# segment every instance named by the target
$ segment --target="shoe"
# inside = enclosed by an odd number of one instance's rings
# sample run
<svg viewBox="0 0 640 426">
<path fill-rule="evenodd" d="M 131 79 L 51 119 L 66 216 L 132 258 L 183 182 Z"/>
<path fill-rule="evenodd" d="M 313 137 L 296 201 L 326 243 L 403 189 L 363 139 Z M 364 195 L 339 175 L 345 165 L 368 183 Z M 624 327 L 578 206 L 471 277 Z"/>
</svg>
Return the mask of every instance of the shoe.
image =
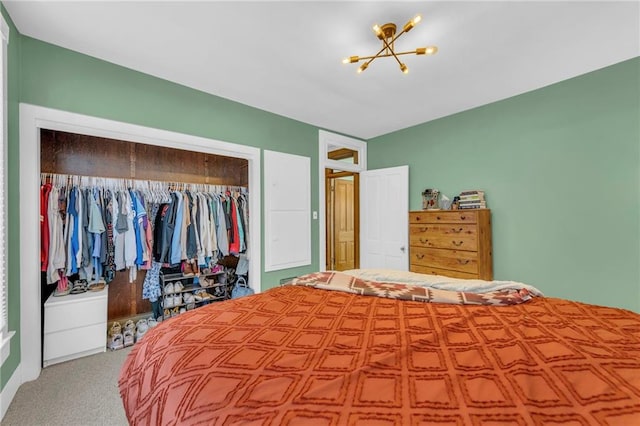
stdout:
<svg viewBox="0 0 640 426">
<path fill-rule="evenodd" d="M 218 274 L 224 272 L 224 267 L 221 265 L 220 264 L 216 264 L 211 270 L 211 274 Z"/>
<path fill-rule="evenodd" d="M 193 294 L 188 292 L 183 294 L 183 299 L 184 303 L 188 304 L 189 303 L 193 303 L 194 299 L 194 295 Z"/>
<path fill-rule="evenodd" d="M 151 317 L 152 318 L 147 319 L 147 324 L 149 329 L 153 328 L 157 326 L 158 322 L 155 318 Z"/>
<path fill-rule="evenodd" d="M 164 300 L 163 301 L 163 306 L 165 309 L 168 308 L 172 308 L 174 305 L 174 297 L 172 296 L 165 296 Z"/>
<path fill-rule="evenodd" d="M 177 293 L 183 290 L 184 288 L 184 286 L 181 281 L 176 281 L 174 285 L 174 292 Z"/>
<path fill-rule="evenodd" d="M 199 291 L 194 294 L 194 300 L 197 302 L 199 302 L 203 300 L 202 296 L 202 292 Z"/>
<path fill-rule="evenodd" d="M 123 341 L 124 347 L 132 346 L 135 343 L 134 332 L 133 330 L 126 330 L 126 328 L 123 332 Z"/>
<path fill-rule="evenodd" d="M 115 336 L 116 335 L 121 334 L 122 328 L 120 323 L 118 322 L 114 322 L 111 327 L 109 331 L 109 335 L 111 336 Z"/>
<path fill-rule="evenodd" d="M 138 341 L 143 337 L 148 330 L 148 323 L 146 319 L 141 319 L 136 323 L 136 327 L 135 340 Z"/>
<path fill-rule="evenodd" d="M 176 307 L 182 304 L 183 302 L 183 298 L 182 294 L 175 294 L 173 298 L 173 306 Z"/>
<path fill-rule="evenodd" d="M 128 320 L 125 324 L 124 327 L 124 331 L 135 331 L 135 324 L 132 320 Z"/>
<path fill-rule="evenodd" d="M 186 312 L 186 308 L 182 307 L 184 308 L 180 308 L 179 313 L 181 314 Z"/>
<path fill-rule="evenodd" d="M 95 292 L 103 290 L 106 286 L 106 281 L 101 278 L 97 280 L 92 282 L 87 285 L 87 290 L 90 291 Z"/>
<path fill-rule="evenodd" d="M 124 347 L 123 338 L 123 334 L 121 333 L 117 333 L 112 335 L 111 335 L 108 340 L 108 348 L 111 350 L 118 350 L 123 348 Z"/>
<path fill-rule="evenodd" d="M 87 290 L 87 281 L 83 279 L 80 279 L 73 282 L 73 285 L 70 291 L 71 294 L 78 294 L 85 293 Z"/>
<path fill-rule="evenodd" d="M 176 307 L 172 309 L 171 313 L 171 317 L 174 317 L 178 315 L 179 313 L 179 309 L 180 308 Z"/>
<path fill-rule="evenodd" d="M 182 274 L 187 277 L 195 275 L 192 267 L 191 263 L 187 261 L 183 261 L 182 264 Z"/>
<path fill-rule="evenodd" d="M 171 281 L 170 283 L 166 284 L 164 288 L 164 294 L 170 294 L 174 293 L 174 285 Z"/>
</svg>

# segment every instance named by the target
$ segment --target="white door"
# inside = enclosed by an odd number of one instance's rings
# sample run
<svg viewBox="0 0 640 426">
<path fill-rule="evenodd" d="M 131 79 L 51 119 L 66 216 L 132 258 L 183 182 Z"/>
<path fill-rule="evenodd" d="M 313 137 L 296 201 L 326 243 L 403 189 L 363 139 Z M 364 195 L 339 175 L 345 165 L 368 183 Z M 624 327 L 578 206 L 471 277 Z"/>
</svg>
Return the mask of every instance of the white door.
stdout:
<svg viewBox="0 0 640 426">
<path fill-rule="evenodd" d="M 360 268 L 381 268 L 408 271 L 409 262 L 408 256 L 408 165 L 390 168 L 360 172 Z"/>
</svg>

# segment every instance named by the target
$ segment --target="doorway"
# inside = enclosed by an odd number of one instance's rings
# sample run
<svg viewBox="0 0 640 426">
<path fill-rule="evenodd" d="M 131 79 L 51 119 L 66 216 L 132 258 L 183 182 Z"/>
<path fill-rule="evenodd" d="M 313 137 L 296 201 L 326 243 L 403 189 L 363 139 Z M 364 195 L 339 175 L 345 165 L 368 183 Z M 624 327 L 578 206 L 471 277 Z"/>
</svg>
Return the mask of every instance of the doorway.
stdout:
<svg viewBox="0 0 640 426">
<path fill-rule="evenodd" d="M 325 270 L 338 268 L 341 270 L 359 267 L 361 242 L 360 229 L 360 173 L 367 170 L 367 155 L 366 142 L 330 132 L 319 130 L 319 229 L 319 268 Z M 342 212 L 336 220 L 337 210 Z M 332 195 L 331 187 L 338 196 Z M 350 205 L 347 200 L 352 200 Z"/>
<path fill-rule="evenodd" d="M 338 171 L 331 169 L 325 169 L 326 207 L 326 269 L 341 271 L 359 268 L 359 174 L 354 172 Z"/>
<path fill-rule="evenodd" d="M 40 286 L 32 284 L 39 282 L 39 212 L 40 158 L 32 154 L 40 151 L 40 130 L 44 128 L 139 143 L 143 143 L 211 154 L 248 159 L 248 177 L 253 196 L 249 200 L 249 211 L 257 212 L 261 211 L 261 156 L 259 148 L 157 129 L 26 104 L 20 104 L 20 209 L 21 213 L 20 230 L 20 313 L 21 383 L 37 379 L 41 370 L 41 341 Z M 261 290 L 261 251 L 260 238 L 262 234 L 259 214 L 252 214 L 249 218 L 251 233 L 249 265 L 250 271 L 256 271 L 250 284 L 256 293 Z"/>
</svg>

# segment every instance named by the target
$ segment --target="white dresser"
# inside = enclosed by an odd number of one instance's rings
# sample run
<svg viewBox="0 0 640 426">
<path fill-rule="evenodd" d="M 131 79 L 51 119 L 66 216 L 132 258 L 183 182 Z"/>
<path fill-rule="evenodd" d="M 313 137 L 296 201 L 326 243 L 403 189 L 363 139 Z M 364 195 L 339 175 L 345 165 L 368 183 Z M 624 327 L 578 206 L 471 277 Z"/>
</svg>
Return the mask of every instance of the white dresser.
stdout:
<svg viewBox="0 0 640 426">
<path fill-rule="evenodd" d="M 77 358 L 105 351 L 107 338 L 107 320 L 108 286 L 101 291 L 55 297 L 51 295 L 44 304 L 44 344 L 43 367 Z"/>
</svg>

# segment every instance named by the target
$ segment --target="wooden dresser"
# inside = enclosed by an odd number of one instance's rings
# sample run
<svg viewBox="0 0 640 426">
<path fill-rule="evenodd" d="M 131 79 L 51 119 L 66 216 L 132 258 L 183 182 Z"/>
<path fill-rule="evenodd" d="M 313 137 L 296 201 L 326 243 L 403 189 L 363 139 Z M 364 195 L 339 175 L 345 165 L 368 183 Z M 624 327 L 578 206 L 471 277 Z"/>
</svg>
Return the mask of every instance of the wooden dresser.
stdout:
<svg viewBox="0 0 640 426">
<path fill-rule="evenodd" d="M 492 259 L 491 221 L 489 208 L 473 210 L 426 210 L 409 212 L 410 234 L 410 271 L 419 273 L 443 275 L 457 278 L 493 280 Z"/>
</svg>

